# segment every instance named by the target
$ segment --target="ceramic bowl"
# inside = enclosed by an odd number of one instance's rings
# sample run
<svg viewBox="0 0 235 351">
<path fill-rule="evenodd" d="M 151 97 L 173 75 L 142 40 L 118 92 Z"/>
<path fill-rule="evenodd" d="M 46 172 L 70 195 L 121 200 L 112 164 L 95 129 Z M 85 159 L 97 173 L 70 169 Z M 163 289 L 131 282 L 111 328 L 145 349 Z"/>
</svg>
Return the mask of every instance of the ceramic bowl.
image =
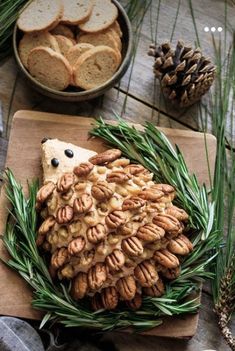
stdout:
<svg viewBox="0 0 235 351">
<path fill-rule="evenodd" d="M 124 9 L 117 0 L 112 0 L 118 9 L 119 14 L 117 19 L 123 33 L 122 42 L 122 61 L 118 69 L 112 77 L 107 81 L 103 84 L 96 88 L 84 91 L 79 89 L 75 87 L 69 87 L 63 91 L 58 91 L 48 87 L 42 84 L 33 77 L 31 75 L 23 65 L 19 56 L 18 50 L 18 46 L 19 42 L 23 35 L 23 32 L 18 29 L 16 24 L 14 28 L 13 39 L 13 46 L 15 58 L 20 70 L 32 87 L 42 94 L 54 99 L 66 101 L 84 101 L 92 99 L 104 94 L 108 90 L 111 88 L 120 80 L 127 70 L 131 60 L 132 48 L 133 41 L 132 34 L 131 24 L 127 15 Z"/>
</svg>

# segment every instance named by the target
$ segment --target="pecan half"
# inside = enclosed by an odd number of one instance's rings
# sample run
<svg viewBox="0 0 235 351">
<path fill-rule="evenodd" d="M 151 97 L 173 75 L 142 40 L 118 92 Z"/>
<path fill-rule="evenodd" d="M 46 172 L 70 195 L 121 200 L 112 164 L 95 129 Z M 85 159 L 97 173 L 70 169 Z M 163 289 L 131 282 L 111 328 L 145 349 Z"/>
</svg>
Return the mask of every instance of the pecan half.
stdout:
<svg viewBox="0 0 235 351">
<path fill-rule="evenodd" d="M 105 261 L 108 267 L 111 271 L 119 271 L 121 267 L 125 264 L 125 257 L 122 251 L 118 249 L 115 249 L 111 254 L 106 257 Z"/>
<path fill-rule="evenodd" d="M 178 233 L 182 232 L 182 227 L 179 221 L 174 217 L 168 214 L 159 214 L 153 218 L 153 223 L 162 228 L 167 232 L 170 234 L 175 235 L 180 234 Z"/>
<path fill-rule="evenodd" d="M 48 197 L 52 194 L 56 186 L 53 182 L 50 181 L 41 187 L 38 191 L 36 197 L 36 202 L 40 204 L 41 204 L 46 201 Z"/>
<path fill-rule="evenodd" d="M 96 244 L 103 240 L 105 237 L 107 233 L 107 229 L 106 228 L 103 224 L 100 223 L 95 226 L 88 228 L 86 233 L 88 241 L 94 244 Z"/>
<path fill-rule="evenodd" d="M 92 197 L 88 194 L 85 193 L 80 196 L 80 197 L 75 199 L 73 205 L 74 213 L 75 213 L 80 215 L 85 213 L 89 211 L 93 204 L 93 202 Z"/>
<path fill-rule="evenodd" d="M 142 199 L 147 200 L 154 202 L 158 202 L 164 195 L 165 194 L 161 191 L 156 189 L 152 189 L 150 188 L 142 191 L 138 194 Z"/>
<path fill-rule="evenodd" d="M 104 307 L 106 309 L 110 310 L 115 309 L 118 303 L 118 293 L 115 287 L 107 287 L 101 291 L 101 300 Z"/>
<path fill-rule="evenodd" d="M 138 281 L 141 286 L 144 287 L 149 287 L 156 283 L 156 282 L 158 279 L 158 274 L 155 267 L 150 261 L 147 260 L 142 262 L 135 268 L 134 273 L 135 277 Z"/>
<path fill-rule="evenodd" d="M 56 269 L 57 269 L 63 266 L 66 262 L 68 258 L 68 252 L 67 248 L 62 247 L 62 248 L 56 250 L 53 254 L 51 258 L 51 266 Z"/>
<path fill-rule="evenodd" d="M 182 209 L 181 209 L 176 206 L 171 206 L 166 209 L 166 213 L 176 218 L 180 221 L 187 221 L 189 217 L 187 213 Z"/>
<path fill-rule="evenodd" d="M 189 239 L 185 236 L 181 234 L 177 238 L 173 239 L 171 239 L 167 247 L 172 253 L 180 255 L 187 255 L 193 250 L 193 246 Z"/>
<path fill-rule="evenodd" d="M 73 279 L 72 283 L 71 292 L 72 297 L 76 300 L 81 299 L 85 296 L 88 289 L 88 285 L 87 274 L 83 272 L 79 272 L 77 276 Z"/>
<path fill-rule="evenodd" d="M 37 246 L 40 246 L 44 242 L 45 236 L 50 230 L 54 225 L 56 222 L 53 216 L 49 216 L 41 225 L 39 228 L 38 233 L 37 239 L 36 242 Z"/>
<path fill-rule="evenodd" d="M 92 170 L 94 167 L 95 166 L 91 163 L 89 162 L 83 162 L 85 163 L 81 163 L 78 167 L 77 165 L 73 170 L 74 174 L 79 177 L 84 177 L 88 175 Z"/>
<path fill-rule="evenodd" d="M 107 166 L 107 168 L 112 169 L 110 168 L 119 167 L 125 167 L 130 164 L 130 160 L 125 158 L 120 158 L 112 162 L 110 162 Z"/>
<path fill-rule="evenodd" d="M 146 201 L 143 199 L 137 196 L 133 196 L 129 198 L 124 200 L 122 205 L 122 209 L 123 211 L 130 210 L 134 210 L 138 209 L 142 207 L 146 204 Z"/>
<path fill-rule="evenodd" d="M 69 243 L 68 247 L 68 251 L 70 255 L 76 255 L 81 252 L 84 248 L 86 243 L 84 237 L 80 236 L 75 239 L 74 239 Z"/>
<path fill-rule="evenodd" d="M 121 156 L 121 151 L 118 149 L 110 149 L 106 151 L 98 154 L 90 158 L 89 160 L 92 164 L 96 165 L 105 164 L 113 161 L 117 159 Z"/>
<path fill-rule="evenodd" d="M 179 266 L 179 261 L 177 257 L 166 249 L 161 249 L 163 250 L 158 250 L 154 252 L 153 258 L 155 261 L 167 268 L 177 268 L 175 267 Z"/>
<path fill-rule="evenodd" d="M 125 276 L 127 277 L 120 278 L 117 282 L 117 288 L 120 295 L 124 300 L 132 300 L 134 297 L 136 293 L 136 284 L 135 280 L 133 276 Z"/>
<path fill-rule="evenodd" d="M 40 235 L 44 235 L 45 234 L 53 227 L 56 222 L 54 217 L 53 216 L 49 216 L 47 219 L 45 219 L 39 228 L 38 232 Z"/>
<path fill-rule="evenodd" d="M 65 193 L 66 192 L 70 189 L 73 184 L 74 180 L 74 176 L 73 173 L 64 173 L 60 178 L 57 183 L 57 191 L 61 193 Z"/>
<path fill-rule="evenodd" d="M 121 225 L 124 224 L 126 219 L 124 213 L 121 211 L 116 210 L 116 211 L 111 212 L 105 219 L 105 221 L 108 227 L 112 229 L 116 229 L 117 228 Z"/>
<path fill-rule="evenodd" d="M 109 199 L 112 197 L 113 193 L 112 189 L 110 189 L 107 182 L 97 182 L 97 184 L 94 184 L 91 189 L 91 193 L 94 198 L 99 201 L 104 201 Z"/>
<path fill-rule="evenodd" d="M 162 228 L 152 223 L 148 223 L 150 224 L 145 224 L 145 225 L 140 227 L 137 232 L 136 236 L 140 239 L 146 242 L 152 242 L 157 241 L 163 238 L 165 234 L 165 230 Z"/>
<path fill-rule="evenodd" d="M 140 294 L 138 292 L 133 299 L 128 301 L 126 301 L 126 303 L 127 307 L 133 310 L 137 310 L 140 309 L 140 308 L 142 304 L 142 298 Z"/>
<path fill-rule="evenodd" d="M 177 268 L 167 269 L 168 268 L 162 269 L 161 274 L 166 278 L 169 280 L 173 280 L 177 278 L 180 274 L 180 267 L 175 267 Z"/>
<path fill-rule="evenodd" d="M 131 174 L 132 175 L 137 175 L 141 173 L 143 174 L 144 173 L 149 173 L 149 171 L 141 165 L 139 164 L 131 164 L 127 165 L 124 169 L 124 171 Z"/>
<path fill-rule="evenodd" d="M 107 276 L 106 266 L 102 263 L 96 263 L 93 267 L 92 266 L 88 272 L 88 282 L 90 289 L 95 290 L 97 290 L 101 288 L 103 284 L 106 280 Z"/>
<path fill-rule="evenodd" d="M 122 249 L 128 256 L 135 257 L 142 255 L 143 251 L 143 247 L 140 241 L 137 237 L 133 236 L 123 240 L 121 245 Z"/>
<path fill-rule="evenodd" d="M 104 309 L 103 303 L 102 302 L 100 293 L 96 293 L 91 299 L 91 306 L 94 311 L 98 311 L 99 310 Z"/>
<path fill-rule="evenodd" d="M 156 283 L 152 286 L 151 287 L 147 287 L 143 288 L 143 292 L 148 296 L 155 297 L 160 297 L 164 294 L 165 290 L 164 284 L 162 280 L 159 278 Z"/>
<path fill-rule="evenodd" d="M 63 206 L 65 207 L 60 207 L 57 212 L 56 217 L 58 223 L 60 224 L 67 223 L 71 221 L 73 217 L 73 208 L 71 206 L 67 205 Z"/>
<path fill-rule="evenodd" d="M 121 184 L 129 180 L 132 177 L 127 173 L 126 173 L 122 170 L 117 170 L 112 172 L 107 175 L 106 179 L 108 183 L 112 183 Z"/>
<path fill-rule="evenodd" d="M 168 184 L 155 184 L 150 188 L 155 189 L 156 189 L 163 192 L 165 195 L 169 194 L 173 194 L 173 195 L 175 194 L 175 190 L 174 187 Z"/>
</svg>

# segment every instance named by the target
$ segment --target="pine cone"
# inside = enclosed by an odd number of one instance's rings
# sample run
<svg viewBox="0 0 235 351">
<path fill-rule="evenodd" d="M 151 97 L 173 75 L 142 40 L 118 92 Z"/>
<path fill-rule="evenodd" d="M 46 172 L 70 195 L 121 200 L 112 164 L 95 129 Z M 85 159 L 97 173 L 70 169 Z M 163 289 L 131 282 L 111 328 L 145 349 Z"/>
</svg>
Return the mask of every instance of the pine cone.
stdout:
<svg viewBox="0 0 235 351">
<path fill-rule="evenodd" d="M 173 50 L 170 43 L 164 43 L 157 48 L 153 45 L 151 45 L 148 55 L 155 57 L 154 70 L 156 77 L 160 80 L 164 96 L 172 101 L 172 103 L 181 107 L 186 107 L 191 105 L 197 101 L 208 91 L 214 80 L 216 67 L 209 58 L 204 57 L 200 49 L 194 49 L 189 46 L 185 46 L 183 41 L 178 41 L 175 51 Z"/>
</svg>

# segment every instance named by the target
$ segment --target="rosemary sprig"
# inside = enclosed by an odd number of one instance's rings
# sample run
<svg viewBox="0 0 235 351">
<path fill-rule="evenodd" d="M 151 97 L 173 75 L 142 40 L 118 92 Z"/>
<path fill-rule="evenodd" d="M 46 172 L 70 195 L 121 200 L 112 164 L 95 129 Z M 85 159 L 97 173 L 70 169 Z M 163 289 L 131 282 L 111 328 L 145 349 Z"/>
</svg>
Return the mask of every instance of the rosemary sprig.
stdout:
<svg viewBox="0 0 235 351">
<path fill-rule="evenodd" d="M 0 60 L 1 60 L 10 54 L 12 50 L 12 38 L 13 30 L 15 22 L 17 19 L 19 14 L 23 7 L 27 2 L 27 0 L 4 0 L 0 2 Z"/>
<path fill-rule="evenodd" d="M 96 328 L 107 330 L 131 326 L 138 331 L 149 329 L 162 323 L 162 317 L 166 315 L 177 315 L 185 313 L 196 313 L 200 302 L 193 296 L 199 289 L 198 283 L 203 279 L 211 278 L 212 274 L 205 269 L 214 257 L 207 259 L 208 253 L 217 245 L 216 236 L 210 229 L 211 206 L 207 205 L 207 197 L 205 188 L 200 188 L 195 177 L 191 178 L 188 172 L 182 155 L 179 150 L 175 151 L 167 139 L 162 133 L 158 134 L 152 126 L 148 125 L 146 135 L 136 130 L 125 129 L 118 132 L 118 138 L 114 137 L 120 148 L 130 156 L 132 160 L 140 162 L 154 172 L 156 179 L 163 180 L 165 176 L 170 177 L 167 171 L 172 172 L 178 163 L 179 171 L 175 179 L 187 193 L 188 197 L 185 203 L 191 211 L 191 224 L 194 228 L 191 236 L 195 249 L 182 263 L 181 275 L 174 281 L 166 284 L 166 292 L 162 298 L 144 297 L 141 309 L 135 312 L 124 308 L 113 312 L 99 311 L 95 313 L 90 311 L 86 300 L 79 303 L 72 300 L 69 294 L 70 286 L 63 284 L 56 284 L 52 282 L 46 267 L 46 263 L 37 250 L 35 243 L 36 227 L 35 199 L 37 188 L 37 182 L 29 185 L 29 199 L 25 197 L 22 187 L 17 182 L 9 169 L 5 173 L 6 186 L 6 193 L 12 206 L 12 210 L 8 219 L 5 234 L 3 238 L 5 245 L 11 256 L 7 264 L 14 269 L 31 285 L 34 290 L 33 306 L 47 312 L 42 321 L 42 325 L 51 320 L 57 320 L 69 327 L 78 326 Z M 134 133 L 136 145 L 140 146 L 139 150 L 133 149 L 132 145 L 123 139 L 125 132 Z M 158 164 L 159 159 L 153 158 L 155 147 L 157 147 L 159 155 L 163 155 L 164 162 Z M 103 127 L 99 130 L 104 131 L 105 124 L 101 119 L 98 123 Z M 109 126 L 113 130 L 114 126 L 106 125 L 106 130 L 110 133 Z M 153 143 L 152 138 L 154 138 L 154 143 L 151 148 L 146 150 L 149 144 Z M 201 217 L 199 222 L 193 222 L 197 216 Z M 147 158 L 143 153 L 151 150 Z M 193 196 L 196 196 L 197 202 L 192 203 Z M 193 215 L 192 206 L 197 213 Z M 192 195 L 193 190 L 198 194 Z M 203 218 L 202 207 L 205 212 Z M 199 204 L 199 209 L 197 212 L 197 204 Z M 124 124 L 123 120 L 118 122 Z"/>
</svg>

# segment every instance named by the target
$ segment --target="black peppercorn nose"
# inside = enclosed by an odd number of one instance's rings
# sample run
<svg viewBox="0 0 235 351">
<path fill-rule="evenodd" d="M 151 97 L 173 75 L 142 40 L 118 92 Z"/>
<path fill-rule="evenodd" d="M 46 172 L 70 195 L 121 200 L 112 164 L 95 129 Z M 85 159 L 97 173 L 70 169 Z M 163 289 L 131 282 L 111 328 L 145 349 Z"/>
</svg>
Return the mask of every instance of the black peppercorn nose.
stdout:
<svg viewBox="0 0 235 351">
<path fill-rule="evenodd" d="M 74 155 L 73 151 L 70 149 L 66 149 L 64 152 L 67 157 L 72 158 Z"/>
<path fill-rule="evenodd" d="M 51 161 L 52 166 L 54 167 L 58 167 L 59 163 L 59 160 L 55 158 L 54 157 Z"/>
</svg>

